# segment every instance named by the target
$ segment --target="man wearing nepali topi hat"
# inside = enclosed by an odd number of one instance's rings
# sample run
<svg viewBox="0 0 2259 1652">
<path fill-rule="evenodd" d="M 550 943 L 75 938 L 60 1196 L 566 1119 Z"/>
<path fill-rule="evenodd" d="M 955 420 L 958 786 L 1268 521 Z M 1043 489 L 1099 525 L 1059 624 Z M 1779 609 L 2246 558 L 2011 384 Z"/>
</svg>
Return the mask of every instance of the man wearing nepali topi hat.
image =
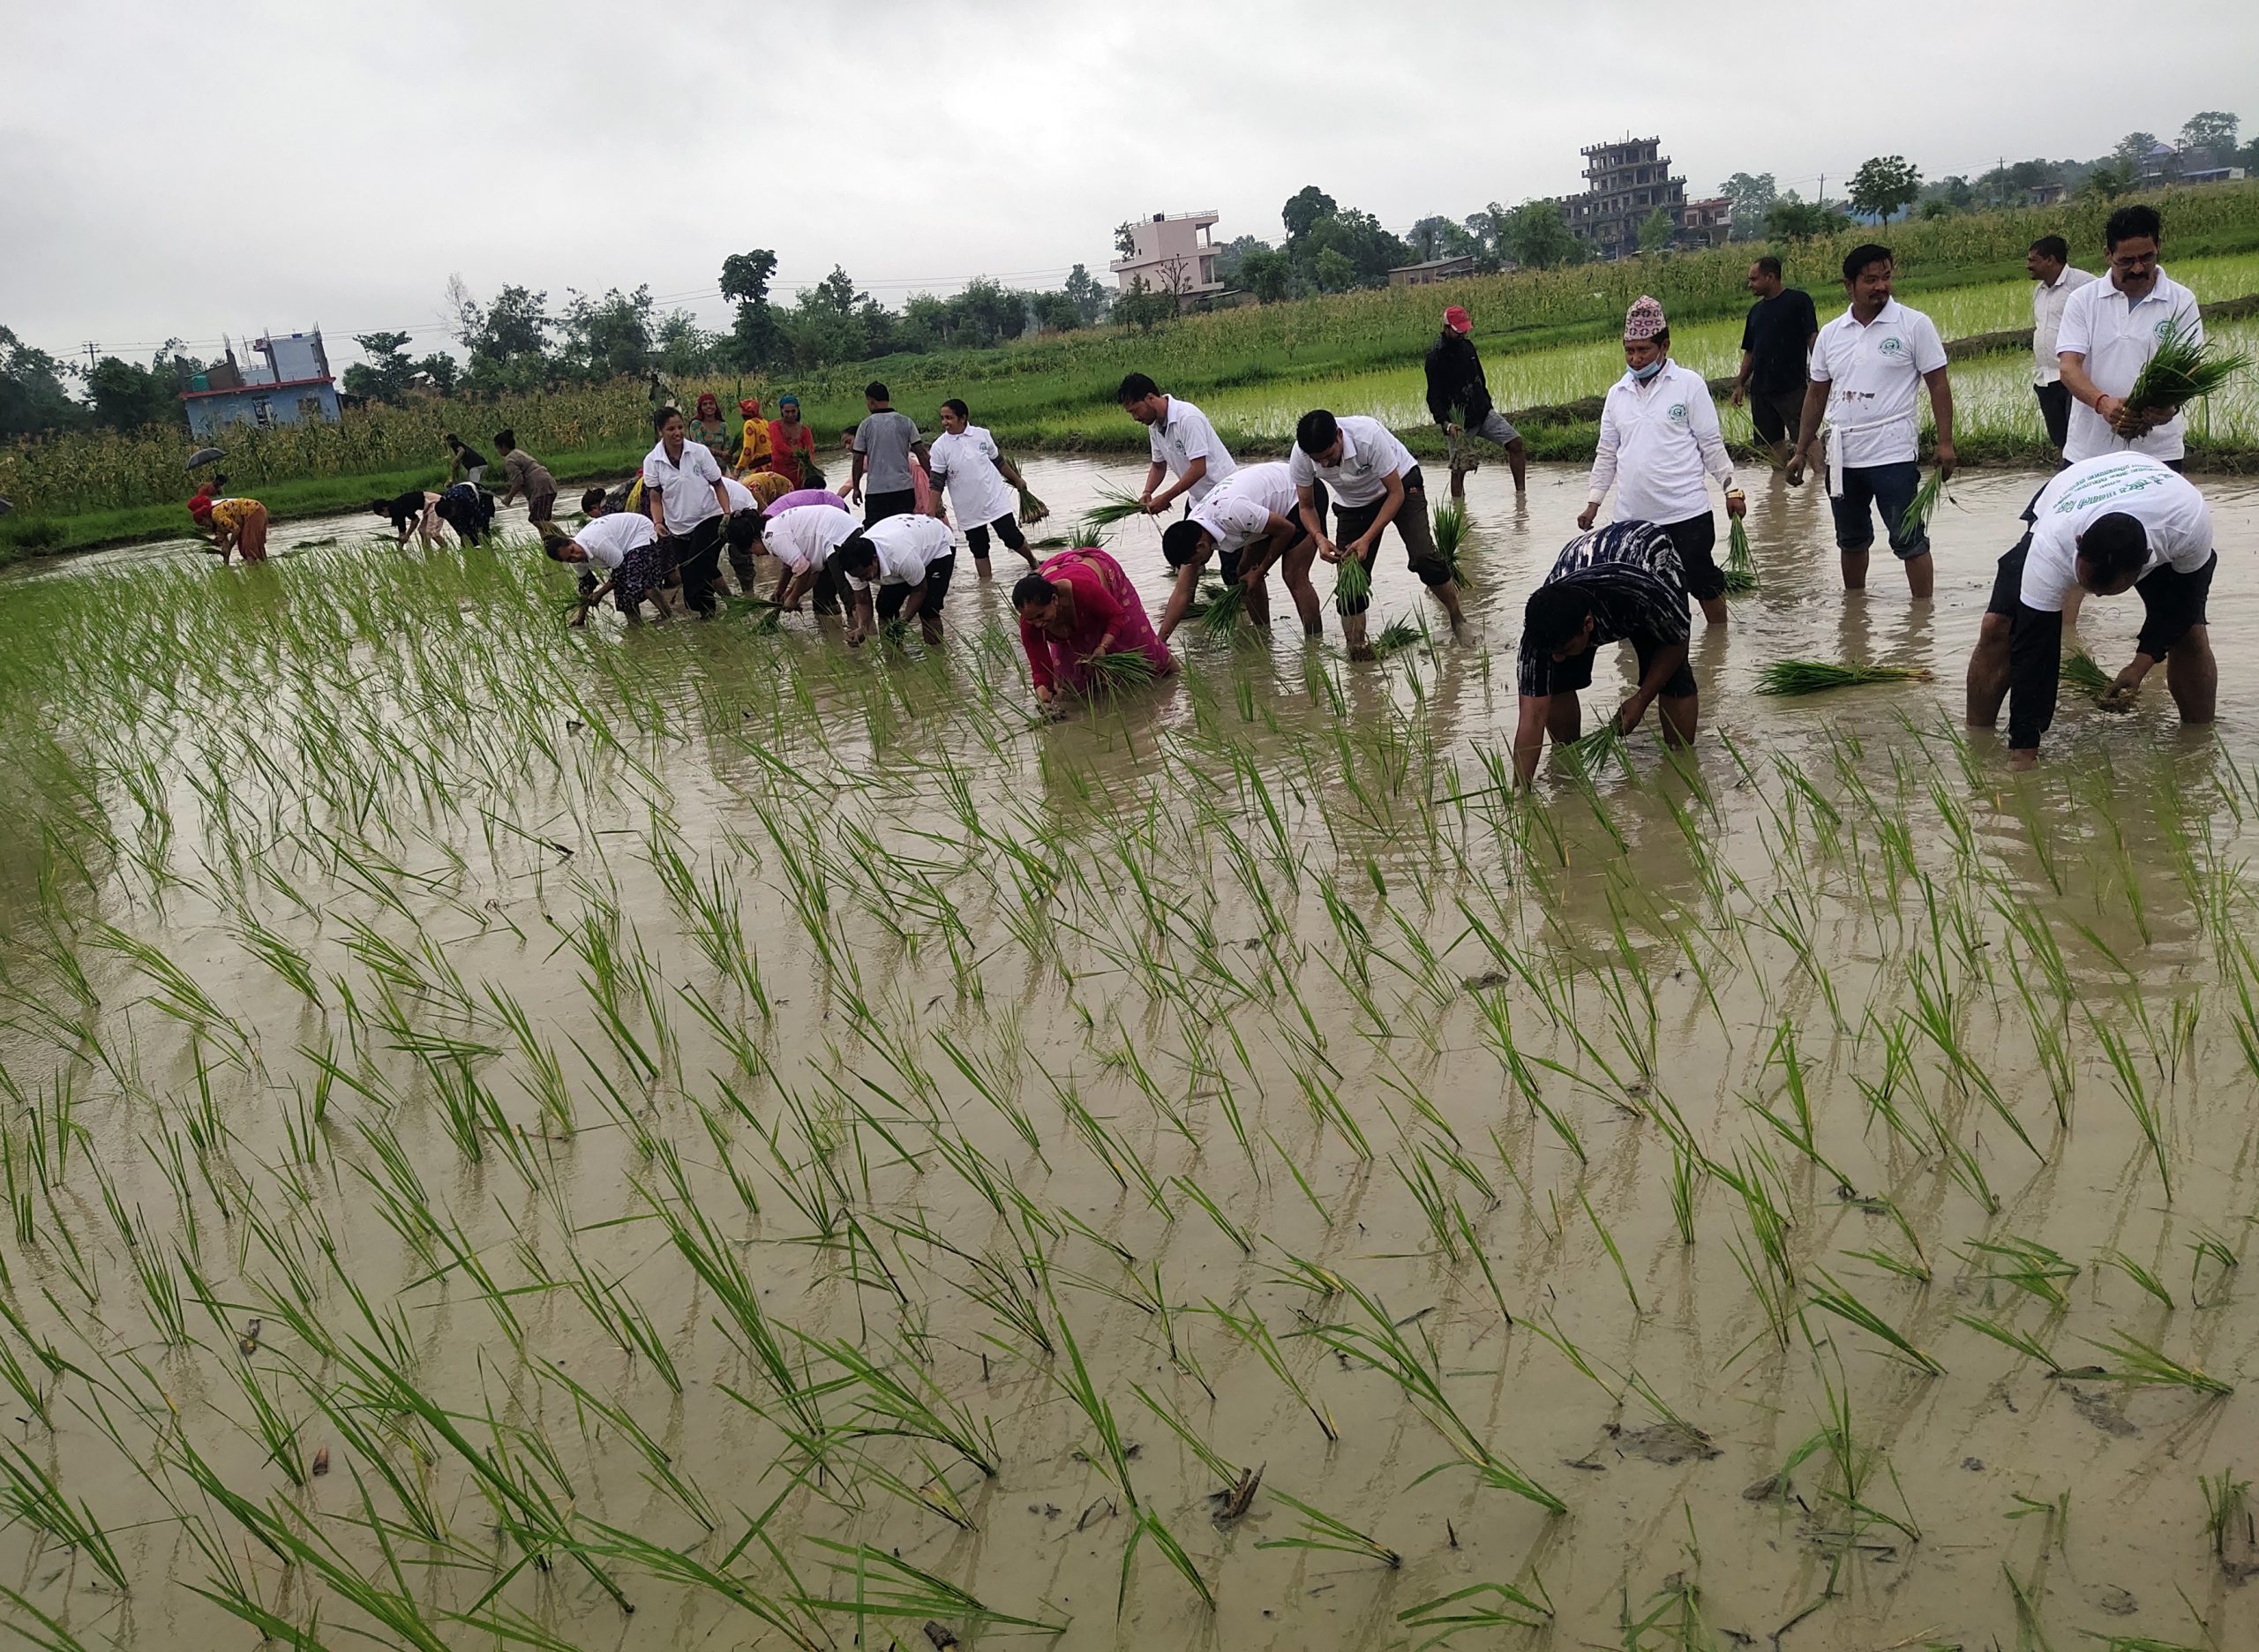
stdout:
<svg viewBox="0 0 2259 1652">
<path fill-rule="evenodd" d="M 1466 308 L 1453 304 L 1445 310 L 1442 333 L 1426 354 L 1427 405 L 1435 421 L 1444 432 L 1452 448 L 1451 492 L 1454 498 L 1463 495 L 1463 474 L 1474 462 L 1460 444 L 1461 436 L 1479 435 L 1505 449 L 1519 497 L 1526 493 L 1526 446 L 1515 428 L 1496 409 L 1490 394 L 1479 354 L 1471 339 L 1472 321 Z"/>
<path fill-rule="evenodd" d="M 1724 575 L 1714 556 L 1717 531 L 1705 476 L 1717 479 L 1730 515 L 1739 518 L 1745 509 L 1706 379 L 1670 358 L 1670 334 L 1664 312 L 1656 298 L 1642 295 L 1627 312 L 1623 338 L 1627 371 L 1606 395 L 1587 499 L 1577 525 L 1589 531 L 1611 486 L 1617 491 L 1616 520 L 1653 522 L 1672 541 L 1683 567 L 1687 594 L 1700 603 L 1708 625 L 1722 626 L 1727 619 Z"/>
</svg>

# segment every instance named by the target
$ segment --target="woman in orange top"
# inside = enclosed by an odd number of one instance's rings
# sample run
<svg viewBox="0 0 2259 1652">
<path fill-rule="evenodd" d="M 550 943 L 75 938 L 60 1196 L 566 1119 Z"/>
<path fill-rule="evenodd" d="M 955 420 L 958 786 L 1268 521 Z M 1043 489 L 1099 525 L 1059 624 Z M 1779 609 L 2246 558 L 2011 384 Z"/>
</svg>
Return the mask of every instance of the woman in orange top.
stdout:
<svg viewBox="0 0 2259 1652">
<path fill-rule="evenodd" d="M 252 499 L 228 497 L 207 500 L 207 508 L 198 519 L 200 525 L 208 525 L 215 530 L 214 544 L 224 563 L 239 549 L 246 563 L 265 561 L 268 517 L 265 506 Z"/>
<path fill-rule="evenodd" d="M 755 398 L 745 398 L 739 402 L 739 409 L 743 421 L 735 462 L 736 475 L 742 481 L 753 474 L 769 470 L 772 447 L 769 433 L 769 423 L 762 418 L 760 402 Z"/>
<path fill-rule="evenodd" d="M 813 428 L 801 421 L 799 403 L 796 395 L 787 394 L 779 399 L 779 418 L 769 422 L 769 469 L 786 477 L 794 490 L 807 484 L 804 464 L 812 460 L 814 446 Z"/>
</svg>

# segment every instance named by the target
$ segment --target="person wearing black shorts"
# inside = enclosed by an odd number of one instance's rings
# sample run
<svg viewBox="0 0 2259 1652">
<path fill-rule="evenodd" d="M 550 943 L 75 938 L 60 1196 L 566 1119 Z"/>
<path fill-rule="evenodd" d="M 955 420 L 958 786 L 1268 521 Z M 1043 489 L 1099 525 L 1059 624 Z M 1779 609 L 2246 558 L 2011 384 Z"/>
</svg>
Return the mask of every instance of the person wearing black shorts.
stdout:
<svg viewBox="0 0 2259 1652">
<path fill-rule="evenodd" d="M 989 552 L 991 532 L 1032 568 L 1037 565 L 1015 514 L 1024 482 L 1017 469 L 1002 454 L 988 429 L 971 424 L 966 402 L 952 397 L 940 404 L 943 433 L 931 444 L 927 465 L 934 495 L 934 515 L 941 515 L 943 493 L 956 510 L 979 577 L 985 581 L 992 576 Z"/>
<path fill-rule="evenodd" d="M 1270 623 L 1267 576 L 1271 567 L 1279 566 L 1308 636 L 1322 635 L 1322 604 L 1310 576 L 1320 541 L 1302 519 L 1291 468 L 1283 462 L 1242 465 L 1162 535 L 1162 555 L 1177 577 L 1156 631 L 1165 643 L 1190 611 L 1203 570 L 1213 553 L 1225 584 L 1244 587 L 1244 612 L 1251 626 L 1265 627 Z M 1328 505 L 1322 484 L 1313 483 L 1314 511 L 1321 534 Z"/>
<path fill-rule="evenodd" d="M 1738 408 L 1746 398 L 1758 438 L 1771 449 L 1775 465 L 1784 464 L 1797 438 L 1807 382 L 1806 371 L 1811 348 L 1819 330 L 1814 304 L 1808 292 L 1784 286 L 1781 259 L 1768 254 L 1755 260 L 1745 277 L 1748 289 L 1757 298 L 1745 320 L 1740 365 L 1730 399 Z"/>
<path fill-rule="evenodd" d="M 1445 609 L 1455 637 L 1461 633 L 1465 620 L 1452 566 L 1436 548 L 1421 468 L 1394 434 L 1375 418 L 1319 409 L 1305 413 L 1297 423 L 1295 445 L 1288 462 L 1299 512 L 1323 559 L 1337 565 L 1355 556 L 1369 574 L 1377 557 L 1383 530 L 1392 523 L 1404 544 L 1410 571 Z M 1370 590 L 1363 596 L 1335 597 L 1350 658 L 1367 661 L 1375 657 L 1366 637 Z M 1322 496 L 1334 501 L 1334 537 L 1329 542 L 1319 513 Z"/>
<path fill-rule="evenodd" d="M 1580 691 L 1591 684 L 1597 647 L 1619 641 L 1632 642 L 1639 662 L 1640 685 L 1613 717 L 1617 732 L 1627 734 L 1638 726 L 1650 703 L 1659 703 L 1659 719 L 1666 743 L 1677 747 L 1692 743 L 1699 725 L 1699 691 L 1687 661 L 1691 621 L 1685 579 L 1671 539 L 1652 522 L 1619 522 L 1571 540 L 1527 605 L 1518 664 L 1520 712 L 1513 749 L 1517 780 L 1525 786 L 1533 780 L 1548 736 L 1557 745 L 1575 740 L 1582 732 Z"/>
<path fill-rule="evenodd" d="M 2199 491 L 2159 460 L 2120 451 L 2072 464 L 2041 490 L 2025 513 L 2027 531 L 2000 564 L 1967 678 L 1967 720 L 1971 727 L 1994 728 L 2003 698 L 2008 702 L 2012 766 L 2031 767 L 2057 703 L 2064 612 L 2073 590 L 2105 597 L 2133 590 L 2142 597 L 2145 614 L 2133 658 L 2101 698 L 2105 710 L 2130 710 L 2143 680 L 2160 660 L 2184 724 L 2210 723 L 2217 702 L 2218 666 L 2209 643 L 2207 599 L 2218 562 L 2208 508 Z"/>
<path fill-rule="evenodd" d="M 1651 297 L 1641 297 L 1627 313 L 1623 344 L 1627 370 L 1605 399 L 1586 507 L 1578 518 L 1579 529 L 1590 530 L 1611 487 L 1616 488 L 1618 517 L 1655 524 L 1670 537 L 1678 555 L 1685 591 L 1700 604 L 1708 626 L 1726 622 L 1725 578 L 1714 556 L 1717 533 L 1706 477 L 1719 481 L 1730 514 L 1738 518 L 1745 508 L 1705 379 L 1670 359 L 1670 334 L 1661 304 Z"/>
</svg>

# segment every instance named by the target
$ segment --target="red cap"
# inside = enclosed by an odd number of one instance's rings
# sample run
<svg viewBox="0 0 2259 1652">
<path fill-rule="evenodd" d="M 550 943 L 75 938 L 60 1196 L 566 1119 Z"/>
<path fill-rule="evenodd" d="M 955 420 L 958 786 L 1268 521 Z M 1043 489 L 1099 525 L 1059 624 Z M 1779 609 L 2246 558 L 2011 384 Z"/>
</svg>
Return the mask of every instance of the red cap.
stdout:
<svg viewBox="0 0 2259 1652">
<path fill-rule="evenodd" d="M 1472 327 L 1471 319 L 1464 306 L 1454 304 L 1445 310 L 1444 319 L 1447 328 L 1463 334 L 1471 333 Z"/>
</svg>

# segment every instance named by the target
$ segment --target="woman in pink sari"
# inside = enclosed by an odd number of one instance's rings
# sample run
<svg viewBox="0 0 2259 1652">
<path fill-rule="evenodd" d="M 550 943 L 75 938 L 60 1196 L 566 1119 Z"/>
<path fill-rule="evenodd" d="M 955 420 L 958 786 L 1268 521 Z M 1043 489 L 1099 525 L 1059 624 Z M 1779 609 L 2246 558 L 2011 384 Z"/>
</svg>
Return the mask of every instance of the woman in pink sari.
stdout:
<svg viewBox="0 0 2259 1652">
<path fill-rule="evenodd" d="M 1089 687 L 1088 660 L 1107 653 L 1132 651 L 1143 654 L 1156 676 L 1173 673 L 1176 665 L 1167 647 L 1159 639 L 1139 597 L 1117 562 L 1102 548 L 1086 547 L 1056 552 L 1014 586 L 1012 597 L 1039 702 L 1049 706 L 1060 692 L 1082 693 Z"/>
</svg>

